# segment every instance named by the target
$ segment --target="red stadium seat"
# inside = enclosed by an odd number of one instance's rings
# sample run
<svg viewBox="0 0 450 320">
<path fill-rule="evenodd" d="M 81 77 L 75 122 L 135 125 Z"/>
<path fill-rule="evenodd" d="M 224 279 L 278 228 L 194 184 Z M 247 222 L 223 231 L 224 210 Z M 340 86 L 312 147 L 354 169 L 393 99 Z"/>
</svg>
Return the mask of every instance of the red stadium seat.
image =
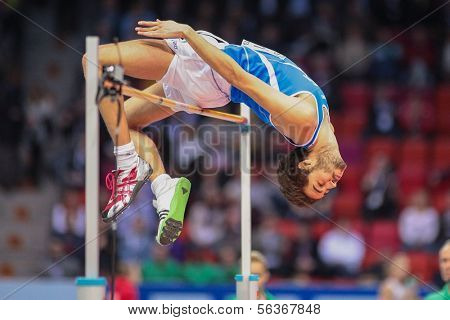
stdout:
<svg viewBox="0 0 450 320">
<path fill-rule="evenodd" d="M 366 223 L 360 218 L 356 218 L 350 222 L 351 226 L 352 229 L 362 235 L 365 240 L 367 237 L 367 228 L 368 230 Z"/>
<path fill-rule="evenodd" d="M 404 200 L 408 198 L 411 194 L 420 189 L 425 187 L 427 182 L 428 172 L 427 168 L 425 164 L 419 165 L 412 163 L 405 163 L 398 169 L 397 174 L 399 182 L 400 191 L 400 195 Z"/>
<path fill-rule="evenodd" d="M 0 263 L 0 276 L 3 277 L 11 277 L 15 275 L 15 270 L 13 266 L 9 263 L 5 262 L 1 262 L 3 263 Z"/>
<path fill-rule="evenodd" d="M 443 170 L 450 169 L 450 139 L 446 138 L 438 138 L 434 143 L 432 149 L 432 159 L 433 167 L 434 169 Z"/>
<path fill-rule="evenodd" d="M 319 221 L 313 223 L 312 228 L 312 234 L 314 239 L 316 240 L 320 239 L 323 235 L 324 234 L 332 228 L 333 226 L 331 223 L 331 222 L 319 220 Z"/>
<path fill-rule="evenodd" d="M 338 189 L 343 191 L 344 192 L 360 192 L 361 188 L 361 182 L 363 174 L 363 169 L 361 165 L 352 165 L 348 167 L 347 168 L 342 178 L 339 182 L 338 187 Z"/>
<path fill-rule="evenodd" d="M 375 138 L 370 140 L 367 144 L 366 155 L 366 160 L 371 159 L 375 154 L 382 153 L 387 155 L 392 161 L 396 162 L 398 155 L 398 146 L 397 142 L 393 139 L 389 138 Z"/>
<path fill-rule="evenodd" d="M 366 125 L 367 121 L 367 113 L 362 109 L 358 109 L 351 112 L 350 116 L 345 116 L 338 119 L 333 119 L 333 126 L 335 123 L 335 130 L 337 137 L 346 137 L 350 136 L 357 137 L 361 136 Z"/>
<path fill-rule="evenodd" d="M 394 221 L 385 220 L 383 221 L 376 221 L 369 227 L 367 240 L 369 244 L 378 250 L 398 250 L 400 243 L 398 234 L 397 223 Z"/>
<path fill-rule="evenodd" d="M 362 265 L 363 270 L 366 270 L 371 267 L 379 263 L 384 260 L 383 259 L 382 256 L 381 256 L 375 251 L 367 247 L 366 246 L 366 250 L 365 255 L 363 260 Z"/>
<path fill-rule="evenodd" d="M 439 133 L 450 135 L 450 125 L 449 127 L 450 119 L 449 105 L 450 97 L 450 85 L 443 85 L 437 89 L 436 94 L 436 111 L 435 109 L 436 117 L 436 128 Z"/>
<path fill-rule="evenodd" d="M 443 85 L 437 89 L 436 94 L 436 128 L 439 133 L 450 134 L 450 125 L 449 127 L 450 119 L 450 112 L 448 112 L 449 108 L 450 100 L 450 85 Z"/>
<path fill-rule="evenodd" d="M 430 262 L 430 268 L 434 271 L 433 274 L 433 275 L 437 272 L 439 272 L 439 255 L 437 254 L 435 254 L 432 258 Z M 431 255 L 433 256 L 433 254 Z"/>
<path fill-rule="evenodd" d="M 291 219 L 280 219 L 278 222 L 277 226 L 278 232 L 289 239 L 294 239 L 297 237 L 298 233 L 298 222 L 295 221 Z"/>
<path fill-rule="evenodd" d="M 365 271 L 369 268 L 380 264 L 385 265 L 393 255 L 396 250 L 393 250 L 389 248 L 382 248 L 382 249 L 366 247 L 366 250 L 362 266 Z"/>
<path fill-rule="evenodd" d="M 9 235 L 8 235 L 6 239 L 6 242 L 8 249 L 15 251 L 22 250 L 24 246 L 24 242 L 25 242 L 23 238 L 20 234 L 14 233 Z"/>
<path fill-rule="evenodd" d="M 344 193 L 339 193 L 335 199 L 333 205 L 333 210 L 332 210 L 334 218 L 340 218 L 355 219 L 359 217 L 361 212 L 362 197 L 360 192 L 346 192 Z"/>
<path fill-rule="evenodd" d="M 353 166 L 354 164 L 358 164 L 364 161 L 363 156 L 364 156 L 363 152 L 364 148 L 362 142 L 358 137 L 352 136 L 340 137 L 338 136 L 340 146 L 340 150 L 342 155 L 349 167 Z"/>
<path fill-rule="evenodd" d="M 400 150 L 400 159 L 401 163 L 405 164 L 406 163 L 410 164 L 412 163 L 421 165 L 425 165 L 427 163 L 429 150 L 428 145 L 423 139 L 417 138 L 414 138 L 403 141 Z"/>
<path fill-rule="evenodd" d="M 349 111 L 353 111 L 357 109 L 366 110 L 369 108 L 371 101 L 371 95 L 370 88 L 364 83 L 348 83 L 341 86 L 340 91 L 342 104 L 344 109 Z"/>
<path fill-rule="evenodd" d="M 437 260 L 437 257 L 435 255 L 425 252 L 418 251 L 416 252 L 411 252 L 407 254 L 410 260 L 411 272 L 414 276 L 418 277 L 421 281 L 429 282 L 432 278 L 433 274 L 435 271 L 432 267 L 436 264 L 433 264 L 433 260 Z"/>
<path fill-rule="evenodd" d="M 435 112 L 435 123 L 436 129 L 438 133 L 446 135 L 450 135 L 450 127 L 449 125 L 450 121 L 449 102 L 450 100 L 447 100 L 446 104 L 441 106 L 438 105 Z"/>
<path fill-rule="evenodd" d="M 180 235 L 178 239 L 178 241 L 182 242 L 186 242 L 190 240 L 190 227 L 188 223 L 185 223 L 183 226 L 183 230 Z"/>
<path fill-rule="evenodd" d="M 450 99 L 450 86 L 448 83 L 447 85 L 443 85 L 439 87 L 436 91 L 436 102 L 437 110 L 448 110 L 448 107 Z"/>
<path fill-rule="evenodd" d="M 440 213 L 443 213 L 445 209 L 446 205 L 446 200 L 447 194 L 448 192 L 449 194 L 450 190 L 439 190 L 436 192 L 434 192 L 431 194 L 432 198 L 432 204 L 435 209 Z"/>
</svg>

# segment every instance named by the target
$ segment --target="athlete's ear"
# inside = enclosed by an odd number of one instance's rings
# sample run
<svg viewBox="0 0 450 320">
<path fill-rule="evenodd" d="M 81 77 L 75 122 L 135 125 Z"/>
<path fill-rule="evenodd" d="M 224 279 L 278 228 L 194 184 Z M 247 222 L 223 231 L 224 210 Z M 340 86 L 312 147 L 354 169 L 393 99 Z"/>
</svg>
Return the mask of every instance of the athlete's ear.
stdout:
<svg viewBox="0 0 450 320">
<path fill-rule="evenodd" d="M 306 159 L 298 163 L 298 168 L 302 170 L 309 170 L 313 167 L 314 163 L 314 161 L 310 159 Z"/>
</svg>

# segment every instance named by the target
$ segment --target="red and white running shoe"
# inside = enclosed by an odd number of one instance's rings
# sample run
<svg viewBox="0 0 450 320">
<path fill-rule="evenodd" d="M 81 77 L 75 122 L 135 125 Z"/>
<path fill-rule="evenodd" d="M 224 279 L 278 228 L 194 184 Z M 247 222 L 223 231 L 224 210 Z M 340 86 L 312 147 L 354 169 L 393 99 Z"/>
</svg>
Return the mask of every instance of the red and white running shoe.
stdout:
<svg viewBox="0 0 450 320">
<path fill-rule="evenodd" d="M 137 194 L 145 183 L 146 183 L 152 171 L 149 164 L 138 156 L 138 160 L 134 167 L 128 170 L 114 170 L 106 176 L 106 186 L 111 192 L 111 196 L 106 206 L 101 213 L 102 218 L 104 222 L 109 222 L 118 218 L 118 216 L 126 210 L 135 198 Z"/>
</svg>

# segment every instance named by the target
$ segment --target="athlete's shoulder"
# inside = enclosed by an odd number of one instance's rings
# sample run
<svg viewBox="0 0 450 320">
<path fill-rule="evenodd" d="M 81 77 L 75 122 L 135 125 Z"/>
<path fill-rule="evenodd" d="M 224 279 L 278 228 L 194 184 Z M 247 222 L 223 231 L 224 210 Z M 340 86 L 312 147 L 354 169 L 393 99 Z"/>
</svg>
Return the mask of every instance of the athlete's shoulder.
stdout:
<svg viewBox="0 0 450 320">
<path fill-rule="evenodd" d="M 318 125 L 318 120 L 316 103 L 315 99 L 308 94 L 300 94 L 294 97 L 295 101 L 292 105 L 286 106 L 286 110 L 277 116 L 272 116 L 271 119 L 272 123 L 282 134 L 291 139 L 291 141 L 297 145 L 306 145 L 312 138 Z"/>
<path fill-rule="evenodd" d="M 298 102 L 296 106 L 296 111 L 301 117 L 303 121 L 308 121 L 316 123 L 318 118 L 318 104 L 317 100 L 314 95 L 310 92 L 301 92 L 295 96 Z"/>
</svg>

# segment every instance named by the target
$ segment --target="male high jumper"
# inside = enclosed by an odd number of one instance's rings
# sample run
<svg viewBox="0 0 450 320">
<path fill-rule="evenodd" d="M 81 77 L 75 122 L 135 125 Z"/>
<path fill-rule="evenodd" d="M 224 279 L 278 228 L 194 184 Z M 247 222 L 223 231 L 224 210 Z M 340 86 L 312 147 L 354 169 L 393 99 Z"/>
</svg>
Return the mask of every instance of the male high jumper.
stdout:
<svg viewBox="0 0 450 320">
<path fill-rule="evenodd" d="M 223 106 L 230 102 L 244 103 L 252 109 L 262 121 L 274 127 L 295 147 L 279 164 L 278 177 L 281 191 L 290 202 L 300 206 L 313 203 L 334 188 L 344 172 L 346 165 L 340 154 L 333 127 L 330 121 L 328 104 L 320 87 L 289 59 L 279 53 L 244 40 L 242 45 L 233 45 L 207 32 L 193 30 L 190 26 L 172 21 L 140 21 L 136 30 L 138 35 L 150 38 L 119 43 L 120 53 L 114 44 L 100 45 L 99 50 L 99 64 L 103 66 L 122 63 L 126 75 L 136 78 L 158 81 L 144 91 L 179 101 L 194 104 L 204 108 L 214 108 Z M 107 185 L 112 191 L 111 198 L 101 214 L 104 221 L 111 221 L 117 218 L 130 204 L 147 179 L 151 179 L 151 188 L 156 198 L 154 202 L 160 221 L 156 241 L 163 246 L 175 241 L 180 234 L 191 183 L 185 178 L 172 178 L 166 173 L 156 146 L 150 138 L 137 131 L 141 128 L 172 115 L 176 112 L 141 99 L 129 98 L 121 107 L 126 116 L 118 118 L 117 105 L 109 99 L 103 99 L 99 105 L 100 113 L 115 144 L 114 151 L 117 158 L 117 172 L 108 174 Z M 85 55 L 82 60 L 84 69 L 87 63 Z"/>
</svg>

